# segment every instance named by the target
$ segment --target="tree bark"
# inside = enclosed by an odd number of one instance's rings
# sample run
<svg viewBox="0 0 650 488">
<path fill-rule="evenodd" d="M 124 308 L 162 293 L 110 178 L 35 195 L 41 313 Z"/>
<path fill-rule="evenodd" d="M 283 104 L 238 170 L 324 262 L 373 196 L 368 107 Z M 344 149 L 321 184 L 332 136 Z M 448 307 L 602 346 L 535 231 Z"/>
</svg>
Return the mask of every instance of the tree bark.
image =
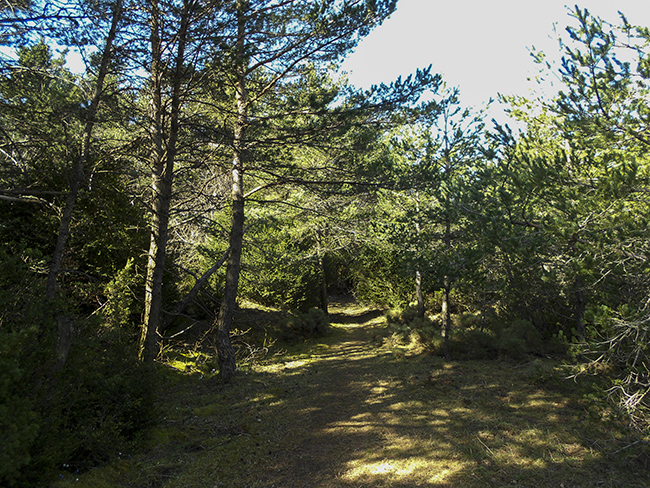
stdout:
<svg viewBox="0 0 650 488">
<path fill-rule="evenodd" d="M 96 115 L 102 95 L 103 87 L 113 53 L 112 52 L 113 44 L 117 34 L 117 30 L 122 14 L 122 0 L 115 0 L 111 25 L 102 54 L 101 62 L 90 105 L 88 107 L 84 129 L 81 140 L 80 152 L 75 166 L 60 223 L 56 242 L 50 266 L 46 288 L 46 298 L 49 302 L 55 298 L 57 290 L 57 282 L 60 272 L 73 214 L 79 192 L 85 178 L 85 167 L 88 161 L 92 134 L 96 120 Z"/>
<path fill-rule="evenodd" d="M 585 315 L 586 305 L 583 288 L 584 286 L 582 278 L 578 277 L 575 283 L 576 311 L 576 331 L 578 336 L 580 340 L 584 341 L 586 337 L 586 330 L 584 318 Z"/>
<path fill-rule="evenodd" d="M 80 191 L 85 178 L 85 170 L 89 157 L 92 135 L 96 120 L 96 115 L 101 100 L 105 80 L 113 54 L 113 46 L 122 14 L 122 0 L 116 0 L 113 6 L 111 25 L 107 36 L 93 93 L 86 115 L 84 130 L 82 134 L 80 152 L 75 166 L 60 223 L 55 248 L 53 253 L 47 280 L 45 296 L 47 302 L 53 301 L 57 294 L 57 284 L 60 273 L 75 206 Z M 55 367 L 56 371 L 60 371 L 65 365 L 73 340 L 73 320 L 66 315 L 58 316 L 58 337 L 56 345 L 56 355 L 57 359 Z"/>
<path fill-rule="evenodd" d="M 152 145 L 152 215 L 150 245 L 148 256 L 147 273 L 145 289 L 145 310 L 140 345 L 140 358 L 146 362 L 152 362 L 159 354 L 160 336 L 159 327 L 162 327 L 163 315 L 163 284 L 174 174 L 174 166 L 177 152 L 183 71 L 183 66 L 188 27 L 190 20 L 192 2 L 187 0 L 183 2 L 174 71 L 172 77 L 172 94 L 169 133 L 165 141 L 164 108 L 162 99 L 164 64 L 162 58 L 162 51 L 160 13 L 157 1 L 150 1 L 151 14 L 151 37 L 152 59 L 151 65 L 152 93 L 151 133 Z"/>
<path fill-rule="evenodd" d="M 425 310 L 423 294 L 422 289 L 422 277 L 421 272 L 417 269 L 415 279 L 416 290 L 418 317 L 423 319 L 425 315 Z"/>
<path fill-rule="evenodd" d="M 230 250 L 228 255 L 224 295 L 217 322 L 217 334 L 216 345 L 218 356 L 220 378 L 225 382 L 230 382 L 236 371 L 236 362 L 235 353 L 230 337 L 230 331 L 235 311 L 241 265 L 241 260 L 245 214 L 245 202 L 243 180 L 246 144 L 245 135 L 248 122 L 248 102 L 247 77 L 248 61 L 244 51 L 246 32 L 246 24 L 245 17 L 248 6 L 247 0 L 237 0 L 238 37 L 236 44 L 236 51 L 237 55 L 236 64 L 237 84 L 235 89 L 237 116 L 235 124 L 233 144 L 232 181 L 231 197 L 232 201 L 231 230 L 229 240 Z"/>
<path fill-rule="evenodd" d="M 236 301 L 238 290 L 239 277 L 241 269 L 241 256 L 243 244 L 244 208 L 242 168 L 241 154 L 236 150 L 233 162 L 232 175 L 233 179 L 232 190 L 232 222 L 230 234 L 230 250 L 228 255 L 224 295 L 223 300 L 217 321 L 217 339 L 216 343 L 220 373 L 221 378 L 226 382 L 230 382 L 236 371 L 236 363 L 235 352 L 230 337 L 230 332 L 236 306 Z"/>
<path fill-rule="evenodd" d="M 160 33 L 160 14 L 157 0 L 150 0 L 150 10 L 151 76 L 151 105 L 150 124 L 152 177 L 151 184 L 152 197 L 150 245 L 148 253 L 147 270 L 145 285 L 145 305 L 143 325 L 141 333 L 140 350 L 140 358 L 146 362 L 152 362 L 156 355 L 156 325 L 162 309 L 162 279 L 163 263 L 159 262 L 164 259 L 165 248 L 163 242 L 167 237 L 167 226 L 165 220 L 167 213 L 164 208 L 164 196 L 167 192 L 165 185 L 163 134 L 162 73 L 162 51 Z"/>
<path fill-rule="evenodd" d="M 326 315 L 329 315 L 328 308 L 329 303 L 328 298 L 328 290 L 326 270 L 325 263 L 325 253 L 322 247 L 322 240 L 320 232 L 317 232 L 316 235 L 317 251 L 318 261 L 320 276 L 320 298 L 321 308 Z"/>
</svg>

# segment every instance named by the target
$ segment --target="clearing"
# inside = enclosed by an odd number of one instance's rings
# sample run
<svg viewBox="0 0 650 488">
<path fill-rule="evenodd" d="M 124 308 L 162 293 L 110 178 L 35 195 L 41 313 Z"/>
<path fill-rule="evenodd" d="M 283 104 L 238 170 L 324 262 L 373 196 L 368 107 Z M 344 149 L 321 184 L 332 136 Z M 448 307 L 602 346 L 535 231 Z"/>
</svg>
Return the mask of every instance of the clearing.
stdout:
<svg viewBox="0 0 650 488">
<path fill-rule="evenodd" d="M 250 364 L 229 386 L 214 379 L 172 370 L 161 394 L 160 410 L 164 420 L 155 428 L 144 450 L 83 474 L 65 473 L 56 487 L 203 488 L 231 487 L 236 488 L 484 487 L 574 487 L 650 487 L 650 475 L 641 458 L 622 457 L 628 450 L 624 432 L 603 420 L 603 411 L 586 401 L 576 382 L 561 379 L 556 363 L 541 359 L 521 365 L 503 361 L 447 361 L 403 347 L 380 345 L 384 319 L 380 312 L 342 303 L 332 310 L 332 333 L 295 351 Z"/>
</svg>

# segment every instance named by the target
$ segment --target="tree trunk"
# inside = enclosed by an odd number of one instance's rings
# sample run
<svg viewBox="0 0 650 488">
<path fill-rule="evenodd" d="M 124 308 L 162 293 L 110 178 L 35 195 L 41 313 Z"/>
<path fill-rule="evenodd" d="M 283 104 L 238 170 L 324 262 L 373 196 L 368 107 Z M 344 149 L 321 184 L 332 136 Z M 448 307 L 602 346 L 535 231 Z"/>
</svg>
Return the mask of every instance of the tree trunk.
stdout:
<svg viewBox="0 0 650 488">
<path fill-rule="evenodd" d="M 586 337 L 586 329 L 584 319 L 586 307 L 585 297 L 584 299 L 583 283 L 582 279 L 578 277 L 575 283 L 576 311 L 576 331 L 578 336 L 580 340 L 584 341 Z"/>
<path fill-rule="evenodd" d="M 234 375 L 236 370 L 235 352 L 230 339 L 230 332 L 236 306 L 239 278 L 241 267 L 241 256 L 243 243 L 244 207 L 242 168 L 241 154 L 236 151 L 233 163 L 232 208 L 232 224 L 230 234 L 230 250 L 228 255 L 224 295 L 223 300 L 217 321 L 217 339 L 216 344 L 221 378 L 226 382 L 230 381 Z"/>
<path fill-rule="evenodd" d="M 101 98 L 105 79 L 108 72 L 109 64 L 113 54 L 112 49 L 117 32 L 117 28 L 121 18 L 122 10 L 122 0 L 115 0 L 111 25 L 102 54 L 101 63 L 90 104 L 87 111 L 85 125 L 81 140 L 81 148 L 73 174 L 58 232 L 57 239 L 51 262 L 46 288 L 46 300 L 52 300 L 56 297 L 57 282 L 60 271 L 73 213 L 78 195 L 85 177 L 85 167 L 89 157 L 92 133 L 96 120 L 96 115 Z"/>
<path fill-rule="evenodd" d="M 450 359 L 449 342 L 451 331 L 451 318 L 449 300 L 451 285 L 451 281 L 449 276 L 444 276 L 443 281 L 443 292 L 441 312 L 444 337 L 444 351 L 446 359 Z M 448 213 L 445 219 L 445 232 L 444 241 L 448 254 L 451 249 L 451 220 Z"/>
<path fill-rule="evenodd" d="M 78 196 L 85 178 L 85 168 L 89 158 L 92 134 L 96 120 L 96 116 L 102 94 L 105 79 L 109 69 L 109 64 L 113 55 L 112 51 L 122 13 L 122 0 L 116 0 L 113 6 L 111 26 L 107 36 L 91 101 L 87 111 L 85 125 L 81 140 L 81 145 L 59 227 L 57 238 L 49 270 L 45 296 L 48 302 L 54 300 L 57 294 L 57 285 L 75 207 Z M 73 332 L 73 320 L 66 316 L 59 316 L 58 321 L 58 335 L 56 351 L 57 359 L 56 368 L 60 370 L 64 366 L 72 344 Z"/>
<path fill-rule="evenodd" d="M 328 296 L 328 287 L 327 283 L 325 266 L 324 261 L 324 256 L 321 255 L 319 258 L 319 264 L 321 276 L 320 291 L 320 295 L 321 308 L 326 315 L 329 315 L 328 308 L 329 303 Z"/>
<path fill-rule="evenodd" d="M 446 358 L 449 359 L 450 355 L 449 348 L 449 340 L 451 333 L 451 320 L 449 303 L 450 285 L 450 281 L 448 276 L 444 276 L 444 281 L 441 311 L 442 323 L 442 330 L 444 337 L 444 353 Z"/>
<path fill-rule="evenodd" d="M 425 308 L 423 295 L 422 290 L 422 275 L 420 270 L 418 268 L 415 275 L 415 287 L 418 311 L 418 317 L 423 319 L 425 314 Z M 418 239 L 418 246 L 420 246 L 420 226 L 419 219 L 421 218 L 420 213 L 420 205 L 419 194 L 416 190 L 415 196 L 416 208 L 416 222 L 415 226 Z"/>
<path fill-rule="evenodd" d="M 155 165 L 152 172 L 152 216 L 150 246 L 148 256 L 147 273 L 145 289 L 145 312 L 142 331 L 140 357 L 146 362 L 151 362 L 157 357 L 159 338 L 158 326 L 161 320 L 163 311 L 163 298 L 162 293 L 167 241 L 168 239 L 169 213 L 171 198 L 171 174 L 167 170 L 166 166 L 162 162 Z"/>
<path fill-rule="evenodd" d="M 425 308 L 423 295 L 422 288 L 422 277 L 421 272 L 417 269 L 415 279 L 416 291 L 418 314 L 418 318 L 424 318 L 425 314 Z"/>
<path fill-rule="evenodd" d="M 72 345 L 73 335 L 73 319 L 65 315 L 62 315 L 57 318 L 58 330 L 58 339 L 56 345 L 56 361 L 54 371 L 58 372 L 62 370 L 65 364 Z"/>
<path fill-rule="evenodd" d="M 190 6 L 187 0 L 183 2 L 180 27 L 177 36 L 178 43 L 174 70 L 171 81 L 172 87 L 171 113 L 169 119 L 169 134 L 165 142 L 164 135 L 164 107 L 162 99 L 164 64 L 162 58 L 162 45 L 160 35 L 160 13 L 156 0 L 151 1 L 151 35 L 152 61 L 151 65 L 152 93 L 151 133 L 152 141 L 152 216 L 150 246 L 148 254 L 147 275 L 145 289 L 145 309 L 140 346 L 140 358 L 146 362 L 151 362 L 157 357 L 160 343 L 159 327 L 162 327 L 163 315 L 163 282 L 173 185 L 175 157 L 177 152 L 183 71 L 183 66 L 188 27 L 190 19 Z"/>
<path fill-rule="evenodd" d="M 328 290 L 326 270 L 325 263 L 325 254 L 322 247 L 322 241 L 320 232 L 317 232 L 316 235 L 317 251 L 318 261 L 320 276 L 320 298 L 321 308 L 326 315 L 329 315 L 328 308 Z"/>
<path fill-rule="evenodd" d="M 140 358 L 146 362 L 151 362 L 156 358 L 157 329 L 157 322 L 162 312 L 162 279 L 163 265 L 167 235 L 168 208 L 165 212 L 165 203 L 169 204 L 170 198 L 166 200 L 167 191 L 165 180 L 163 128 L 162 75 L 162 51 L 160 35 L 160 14 L 157 0 L 150 0 L 151 30 L 151 98 L 150 135 L 152 143 L 151 157 L 152 173 L 151 189 L 152 207 L 150 245 L 148 253 L 147 270 L 145 285 L 145 306 L 140 345 Z"/>
<path fill-rule="evenodd" d="M 217 336 L 216 345 L 218 356 L 220 375 L 224 382 L 230 382 L 236 371 L 236 361 L 235 354 L 230 337 L 230 332 L 235 310 L 241 266 L 241 257 L 243 244 L 244 216 L 245 203 L 243 183 L 243 176 L 246 144 L 245 135 L 248 119 L 247 69 L 248 62 L 244 51 L 246 31 L 245 17 L 248 6 L 247 0 L 237 0 L 238 26 L 238 37 L 236 45 L 237 59 L 236 73 L 238 82 L 235 89 L 237 117 L 235 124 L 233 143 L 232 186 L 231 194 L 232 202 L 231 228 L 229 241 L 230 247 L 227 264 L 224 295 L 217 322 Z"/>
</svg>

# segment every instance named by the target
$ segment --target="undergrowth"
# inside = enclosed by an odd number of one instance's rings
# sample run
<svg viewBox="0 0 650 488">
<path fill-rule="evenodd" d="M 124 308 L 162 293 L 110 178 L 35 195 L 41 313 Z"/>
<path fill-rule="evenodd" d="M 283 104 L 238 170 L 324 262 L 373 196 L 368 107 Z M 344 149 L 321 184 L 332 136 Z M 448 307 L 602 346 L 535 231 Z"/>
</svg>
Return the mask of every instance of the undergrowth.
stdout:
<svg viewBox="0 0 650 488">
<path fill-rule="evenodd" d="M 552 338 L 544 340 L 536 328 L 527 320 L 514 320 L 506 324 L 497 322 L 485 323 L 479 313 L 452 314 L 452 320 L 449 347 L 450 356 L 455 359 L 507 359 L 521 361 L 530 357 L 561 356 L 568 350 L 568 344 L 560 338 Z M 439 315 L 428 315 L 423 318 L 418 317 L 416 307 L 392 310 L 386 314 L 387 321 L 386 342 L 395 346 L 406 345 L 436 355 L 444 355 L 444 338 Z"/>
</svg>

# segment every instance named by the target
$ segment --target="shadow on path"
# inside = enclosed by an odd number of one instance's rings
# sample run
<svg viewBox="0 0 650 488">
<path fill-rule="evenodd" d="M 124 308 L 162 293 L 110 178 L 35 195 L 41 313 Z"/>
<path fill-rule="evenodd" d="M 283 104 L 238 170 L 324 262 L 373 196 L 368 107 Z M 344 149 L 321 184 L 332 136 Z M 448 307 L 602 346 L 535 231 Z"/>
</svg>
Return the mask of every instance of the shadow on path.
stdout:
<svg viewBox="0 0 650 488">
<path fill-rule="evenodd" d="M 490 487 L 513 486 L 537 488 L 543 487 L 648 486 L 648 478 L 640 476 L 630 483 L 620 468 L 614 469 L 584 440 L 586 432 L 574 430 L 581 424 L 584 412 L 580 404 L 571 402 L 556 384 L 513 376 L 513 364 L 480 362 L 447 363 L 430 356 L 399 359 L 386 348 L 380 348 L 373 340 L 382 311 L 338 312 L 332 314 L 332 322 L 337 323 L 336 332 L 311 353 L 261 370 L 264 387 L 250 407 L 259 415 L 259 428 L 250 432 L 256 447 L 243 462 L 242 470 L 249 473 L 232 486 L 292 488 L 373 487 Z"/>
<path fill-rule="evenodd" d="M 306 352 L 278 357 L 258 365 L 228 386 L 178 373 L 164 391 L 165 419 L 155 436 L 160 440 L 149 452 L 81 478 L 76 487 L 183 488 L 380 488 L 433 487 L 464 488 L 485 487 L 574 488 L 613 487 L 638 488 L 650 486 L 649 473 L 630 463 L 615 462 L 597 449 L 599 440 L 614 436 L 605 424 L 590 419 L 583 401 L 572 385 L 544 372 L 544 362 L 519 365 L 495 361 L 445 362 L 439 358 L 423 355 L 410 357 L 403 351 L 399 354 L 373 340 L 382 329 L 382 313 L 346 304 L 332 308 L 333 333 L 313 343 Z"/>
</svg>

